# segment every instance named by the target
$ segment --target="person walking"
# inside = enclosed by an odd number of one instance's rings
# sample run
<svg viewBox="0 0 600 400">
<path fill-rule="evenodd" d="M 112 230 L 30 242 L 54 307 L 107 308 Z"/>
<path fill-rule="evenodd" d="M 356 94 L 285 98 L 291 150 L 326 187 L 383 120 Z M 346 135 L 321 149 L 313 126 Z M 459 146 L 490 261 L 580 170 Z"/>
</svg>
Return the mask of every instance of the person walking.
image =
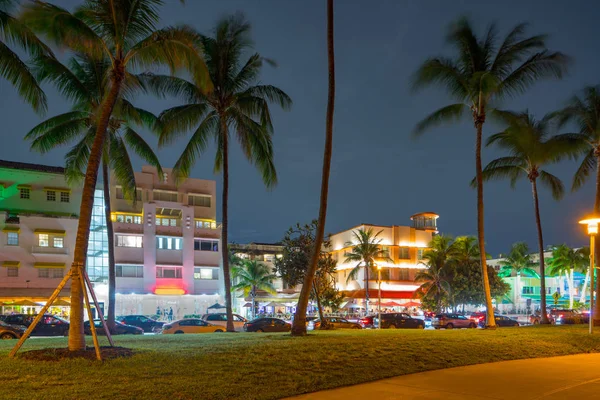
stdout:
<svg viewBox="0 0 600 400">
<path fill-rule="evenodd" d="M 173 321 L 173 311 L 172 307 L 170 307 L 169 316 L 169 320 L 170 322 Z"/>
</svg>

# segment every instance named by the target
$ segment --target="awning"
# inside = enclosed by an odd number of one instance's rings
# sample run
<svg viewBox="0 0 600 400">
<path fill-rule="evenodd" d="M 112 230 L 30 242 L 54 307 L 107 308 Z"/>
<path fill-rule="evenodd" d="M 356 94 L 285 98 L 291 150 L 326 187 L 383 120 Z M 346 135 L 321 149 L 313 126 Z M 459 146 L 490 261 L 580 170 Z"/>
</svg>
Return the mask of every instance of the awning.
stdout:
<svg viewBox="0 0 600 400">
<path fill-rule="evenodd" d="M 17 306 L 26 306 L 37 307 L 41 307 L 41 305 L 27 299 L 21 299 L 23 300 L 12 301 L 14 302 L 7 301 L 9 302 L 4 302 L 4 306 L 6 307 Z"/>
<path fill-rule="evenodd" d="M 3 261 L 2 263 L 2 267 L 17 268 L 21 267 L 20 266 L 20 262 L 18 261 Z"/>
<path fill-rule="evenodd" d="M 6 226 L 1 230 L 4 232 L 11 232 L 20 233 L 20 227 L 18 226 Z"/>
<path fill-rule="evenodd" d="M 3 288 L 0 291 L 0 301 L 4 303 L 9 303 L 18 300 L 27 299 L 32 301 L 45 303 L 53 293 L 55 289 L 53 288 Z M 70 294 L 70 288 L 65 288 L 60 292 L 59 297 L 64 300 L 69 298 Z M 5 306 L 9 306 L 9 304 L 5 304 Z"/>
<path fill-rule="evenodd" d="M 66 192 L 70 193 L 71 191 L 71 189 L 67 188 L 47 187 L 44 187 L 43 190 L 46 191 Z"/>
<path fill-rule="evenodd" d="M 55 263 L 41 262 L 37 262 L 33 264 L 35 268 L 57 268 L 55 269 L 61 268 L 65 268 L 67 264 L 63 263 Z"/>
<path fill-rule="evenodd" d="M 381 290 L 381 299 L 412 299 L 414 292 L 412 291 L 399 291 L 385 290 Z M 364 299 L 366 292 L 363 288 L 359 290 L 349 291 L 342 291 L 345 297 L 351 298 Z M 372 300 L 376 300 L 379 294 L 377 289 L 369 289 L 369 298 Z"/>
<path fill-rule="evenodd" d="M 37 229 L 33 232 L 36 234 L 41 234 L 60 235 L 66 235 L 65 230 L 45 229 Z"/>
</svg>

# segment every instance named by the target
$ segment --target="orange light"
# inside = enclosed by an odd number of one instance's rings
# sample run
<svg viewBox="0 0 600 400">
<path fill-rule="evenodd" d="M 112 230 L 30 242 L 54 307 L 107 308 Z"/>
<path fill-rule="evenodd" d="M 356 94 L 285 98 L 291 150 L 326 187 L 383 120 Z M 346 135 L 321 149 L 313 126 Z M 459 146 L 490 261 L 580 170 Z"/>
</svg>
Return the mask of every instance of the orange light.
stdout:
<svg viewBox="0 0 600 400">
<path fill-rule="evenodd" d="M 579 221 L 579 224 L 587 225 L 587 230 L 588 235 L 596 235 L 598 232 L 598 225 L 600 222 L 600 218 L 594 217 L 592 217 L 587 219 Z"/>
<path fill-rule="evenodd" d="M 185 290 L 180 288 L 159 288 L 155 289 L 154 293 L 158 295 L 181 295 L 185 294 Z"/>
</svg>

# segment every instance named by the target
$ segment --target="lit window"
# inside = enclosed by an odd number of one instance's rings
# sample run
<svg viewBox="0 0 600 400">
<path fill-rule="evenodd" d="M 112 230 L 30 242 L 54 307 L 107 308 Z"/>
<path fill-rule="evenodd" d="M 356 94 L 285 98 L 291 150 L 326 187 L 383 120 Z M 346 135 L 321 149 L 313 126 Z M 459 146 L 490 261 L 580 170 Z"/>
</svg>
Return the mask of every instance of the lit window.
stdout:
<svg viewBox="0 0 600 400">
<path fill-rule="evenodd" d="M 49 235 L 47 234 L 39 234 L 38 243 L 39 246 L 42 247 L 48 247 L 49 245 Z"/>
<path fill-rule="evenodd" d="M 21 199 L 30 199 L 30 188 L 21 187 L 23 188 L 19 188 L 20 198 Z"/>
<path fill-rule="evenodd" d="M 7 235 L 7 245 L 16 246 L 20 245 L 19 244 L 19 234 L 16 232 L 8 232 Z"/>
<path fill-rule="evenodd" d="M 180 267 L 157 267 L 156 270 L 156 277 L 159 278 L 170 278 L 181 279 L 182 277 L 182 268 Z"/>
<path fill-rule="evenodd" d="M 48 201 L 52 201 L 52 202 L 56 201 L 56 191 L 50 191 L 50 190 L 46 192 L 47 200 Z"/>
<path fill-rule="evenodd" d="M 58 248 L 63 248 L 64 246 L 64 238 L 62 237 L 54 237 L 53 240 L 53 247 Z"/>
<path fill-rule="evenodd" d="M 214 268 L 212 268 L 194 267 L 194 279 L 197 280 L 214 280 L 218 279 L 217 275 L 218 271 Z"/>
<path fill-rule="evenodd" d="M 424 249 L 418 249 L 417 252 L 417 258 L 418 260 L 422 260 L 423 258 Z"/>
<path fill-rule="evenodd" d="M 157 248 L 157 249 L 180 250 L 182 249 L 182 238 L 176 237 L 168 237 L 160 236 L 156 238 Z"/>
<path fill-rule="evenodd" d="M 142 236 L 130 235 L 116 235 L 116 246 L 119 247 L 132 247 L 141 248 L 142 246 Z"/>
<path fill-rule="evenodd" d="M 41 278 L 49 278 L 49 271 L 51 271 L 47 268 L 42 268 L 38 269 L 38 277 Z"/>
<path fill-rule="evenodd" d="M 60 200 L 62 203 L 66 203 L 70 202 L 70 193 L 68 192 L 60 192 Z"/>
<path fill-rule="evenodd" d="M 52 278 L 63 278 L 64 276 L 64 269 L 60 268 L 52 268 L 50 272 L 51 279 Z"/>
<path fill-rule="evenodd" d="M 407 247 L 400 247 L 399 250 L 399 259 L 410 259 L 409 250 L 409 248 Z"/>
<path fill-rule="evenodd" d="M 206 207 L 211 207 L 211 196 L 205 195 L 195 195 L 189 194 L 188 197 L 188 205 Z"/>
<path fill-rule="evenodd" d="M 116 277 L 144 278 L 143 277 L 143 266 L 116 265 Z"/>
<path fill-rule="evenodd" d="M 218 250 L 218 241 L 216 240 L 195 240 L 194 245 L 194 250 L 206 251 L 210 251 L 217 252 Z"/>
<path fill-rule="evenodd" d="M 155 190 L 153 193 L 154 199 L 156 201 L 178 202 L 178 193 L 176 192 L 172 192 Z"/>
<path fill-rule="evenodd" d="M 19 268 L 15 267 L 8 267 L 7 270 L 7 277 L 18 277 L 18 274 Z"/>
</svg>

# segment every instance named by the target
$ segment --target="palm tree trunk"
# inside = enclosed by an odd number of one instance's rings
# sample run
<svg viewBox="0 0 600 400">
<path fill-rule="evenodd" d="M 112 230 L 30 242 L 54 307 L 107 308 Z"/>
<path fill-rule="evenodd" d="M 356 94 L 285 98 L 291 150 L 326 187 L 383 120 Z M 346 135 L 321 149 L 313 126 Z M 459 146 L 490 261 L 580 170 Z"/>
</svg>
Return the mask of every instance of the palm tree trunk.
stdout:
<svg viewBox="0 0 600 400">
<path fill-rule="evenodd" d="M 317 279 L 316 277 L 313 283 L 313 288 L 314 296 L 316 300 L 318 309 L 319 316 L 321 323 L 319 328 L 320 330 L 324 330 L 328 328 L 328 326 L 327 322 L 324 317 L 320 299 L 319 295 L 320 295 L 318 290 L 317 287 Z"/>
<path fill-rule="evenodd" d="M 594 208 L 595 215 L 600 215 L 600 148 L 595 149 L 597 171 L 596 184 L 596 192 Z M 596 300 L 594 305 L 593 316 L 593 326 L 597 326 L 600 325 L 600 302 Z M 595 274 L 591 270 L 590 277 L 590 300 L 593 293 L 594 283 L 594 279 Z M 597 258 L 600 253 L 600 241 L 596 239 L 595 246 L 595 254 Z M 596 279 L 595 293 L 600 293 L 600 279 Z M 596 261 L 596 265 L 598 264 Z"/>
<path fill-rule="evenodd" d="M 520 303 L 521 295 L 520 289 L 521 283 L 521 272 L 517 272 L 516 277 L 516 282 L 515 301 L 515 310 L 517 310 Z"/>
<path fill-rule="evenodd" d="M 83 321 L 84 315 L 82 285 L 81 281 L 84 271 L 87 252 L 90 226 L 94 195 L 106 131 L 114 106 L 119 96 L 121 86 L 124 76 L 124 69 L 121 63 L 114 67 L 111 79 L 111 88 L 101 107 L 101 113 L 98 119 L 94 141 L 89 156 L 82 194 L 73 263 L 71 267 L 72 278 L 71 287 L 71 306 L 68 346 L 70 351 L 85 350 L 85 339 L 83 327 Z"/>
<path fill-rule="evenodd" d="M 550 323 L 547 316 L 546 305 L 546 296 L 545 273 L 545 263 L 544 256 L 543 235 L 539 208 L 539 204 L 537 188 L 536 179 L 532 179 L 532 190 L 534 203 L 535 215 L 537 230 L 539 251 L 540 281 L 540 292 L 541 324 L 548 324 Z"/>
<path fill-rule="evenodd" d="M 367 262 L 365 268 L 365 315 L 368 315 L 369 311 L 369 274 L 370 264 L 371 263 Z"/>
<path fill-rule="evenodd" d="M 111 211 L 109 187 L 109 176 L 107 163 L 105 159 L 102 164 L 104 194 L 105 212 L 105 218 L 107 227 L 108 245 L 108 300 L 107 323 L 109 330 L 113 332 L 115 324 L 116 286 L 115 255 L 114 257 L 114 233 L 113 224 L 111 216 Z"/>
<path fill-rule="evenodd" d="M 585 305 L 587 286 L 589 281 L 590 271 L 589 267 L 588 266 L 585 277 L 580 298 L 580 302 Z"/>
<path fill-rule="evenodd" d="M 333 131 L 333 122 L 335 91 L 335 72 L 333 30 L 334 26 L 333 9 L 333 0 L 327 0 L 327 36 L 329 85 L 328 90 L 328 101 L 326 119 L 326 137 L 324 151 L 320 200 L 320 204 L 317 229 L 315 237 L 315 242 L 310 264 L 306 274 L 301 292 L 299 297 L 298 304 L 291 332 L 292 336 L 301 336 L 306 335 L 306 313 L 310 292 L 314 278 L 324 236 L 324 231 L 326 219 L 329 181 L 332 153 Z"/>
<path fill-rule="evenodd" d="M 229 181 L 228 170 L 228 131 L 227 122 L 225 116 L 221 114 L 220 118 L 222 142 L 223 164 L 223 181 L 222 204 L 222 240 L 221 245 L 223 268 L 226 307 L 227 321 L 226 330 L 229 332 L 235 332 L 233 321 L 231 285 L 231 281 L 228 252 L 228 192 Z"/>
<path fill-rule="evenodd" d="M 255 314 L 256 310 L 255 303 L 255 299 L 256 287 L 254 286 L 253 285 L 251 293 L 252 307 L 252 319 L 255 319 Z"/>
<path fill-rule="evenodd" d="M 569 283 L 569 292 L 570 304 L 569 308 L 573 310 L 574 302 L 574 269 L 573 266 L 570 270 Z"/>
<path fill-rule="evenodd" d="M 476 135 L 476 170 L 477 192 L 477 214 L 478 236 L 478 241 L 480 253 L 480 262 L 482 270 L 483 285 L 486 304 L 486 328 L 490 328 L 494 329 L 496 327 L 489 280 L 486 256 L 484 234 L 484 210 L 483 185 L 481 151 L 482 145 L 482 129 L 485 119 L 485 115 L 477 115 L 475 119 Z"/>
</svg>

